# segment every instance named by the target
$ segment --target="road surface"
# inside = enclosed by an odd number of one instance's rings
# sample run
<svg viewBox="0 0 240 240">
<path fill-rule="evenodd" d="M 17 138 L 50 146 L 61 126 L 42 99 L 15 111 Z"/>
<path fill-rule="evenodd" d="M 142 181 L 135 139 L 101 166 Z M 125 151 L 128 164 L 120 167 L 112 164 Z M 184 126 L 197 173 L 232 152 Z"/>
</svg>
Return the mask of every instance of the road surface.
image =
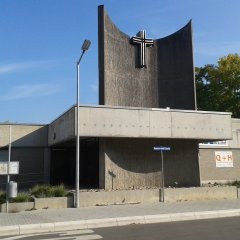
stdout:
<svg viewBox="0 0 240 240">
<path fill-rule="evenodd" d="M 233 217 L 231 218 L 224 218 L 205 220 L 188 221 L 167 223 L 151 224 L 139 225 L 141 224 L 116 227 L 70 231 L 62 231 L 64 232 L 31 235 L 27 235 L 8 237 L 0 237 L 0 239 L 11 240 L 92 240 L 96 239 L 111 240 L 216 240 L 240 240 L 240 217 Z"/>
</svg>

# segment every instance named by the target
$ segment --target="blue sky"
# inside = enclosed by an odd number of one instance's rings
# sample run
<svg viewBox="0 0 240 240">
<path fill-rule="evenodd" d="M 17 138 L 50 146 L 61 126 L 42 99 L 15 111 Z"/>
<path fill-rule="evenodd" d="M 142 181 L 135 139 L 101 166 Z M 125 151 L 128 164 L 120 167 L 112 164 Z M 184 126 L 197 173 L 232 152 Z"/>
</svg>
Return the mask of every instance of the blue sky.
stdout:
<svg viewBox="0 0 240 240">
<path fill-rule="evenodd" d="M 76 102 L 76 62 L 80 56 L 82 42 L 86 38 L 91 40 L 92 44 L 89 50 L 84 56 L 81 63 L 81 74 L 80 103 L 85 104 L 98 104 L 98 71 L 97 6 L 103 4 L 111 18 L 122 31 L 132 36 L 142 29 L 146 30 L 148 38 L 160 38 L 168 35 L 183 27 L 191 18 L 193 22 L 193 30 L 195 65 L 200 66 L 211 63 L 216 63 L 219 58 L 230 53 L 239 53 L 240 47 L 240 16 L 239 12 L 240 6 L 240 0 L 124 0 L 100 1 L 90 0 L 86 1 L 80 0 L 0 0 L 0 122 L 8 121 L 22 123 L 49 123 Z"/>
</svg>

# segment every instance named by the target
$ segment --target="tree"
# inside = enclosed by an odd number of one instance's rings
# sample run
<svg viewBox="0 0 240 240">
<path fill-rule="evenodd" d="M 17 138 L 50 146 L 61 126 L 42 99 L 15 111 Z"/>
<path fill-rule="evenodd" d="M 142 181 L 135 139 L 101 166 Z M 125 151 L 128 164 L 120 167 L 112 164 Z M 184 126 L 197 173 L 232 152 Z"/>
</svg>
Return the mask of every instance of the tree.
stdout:
<svg viewBox="0 0 240 240">
<path fill-rule="evenodd" d="M 232 116 L 236 118 L 240 118 L 240 56 L 237 54 L 229 54 L 228 56 L 220 58 L 217 65 L 206 65 L 203 67 L 195 69 L 196 77 L 196 84 L 197 96 L 198 110 L 215 111 L 232 112 Z"/>
</svg>

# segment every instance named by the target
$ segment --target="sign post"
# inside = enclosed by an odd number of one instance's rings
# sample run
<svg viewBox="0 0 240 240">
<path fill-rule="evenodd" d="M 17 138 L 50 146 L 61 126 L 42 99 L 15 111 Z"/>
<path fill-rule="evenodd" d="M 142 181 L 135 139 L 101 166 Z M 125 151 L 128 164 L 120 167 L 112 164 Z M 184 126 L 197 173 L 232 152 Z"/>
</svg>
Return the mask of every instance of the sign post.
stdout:
<svg viewBox="0 0 240 240">
<path fill-rule="evenodd" d="M 153 149 L 155 151 L 161 151 L 161 175 L 162 179 L 161 190 L 161 201 L 164 202 L 164 164 L 163 151 L 170 151 L 171 149 L 170 147 L 162 146 L 154 146 Z"/>
<path fill-rule="evenodd" d="M 12 190 L 13 185 L 16 189 L 17 191 L 17 183 L 13 182 L 14 181 L 10 182 L 10 176 L 12 175 L 19 174 L 19 162 L 14 161 L 13 163 L 11 160 L 11 156 L 12 138 L 12 128 L 10 124 L 9 126 L 9 135 L 8 154 L 8 160 L 6 161 L 1 161 L 0 164 L 0 177 L 1 175 L 5 175 L 7 176 L 6 183 L 6 211 L 8 214 L 9 202 L 9 198 L 11 197 L 15 197 L 16 194 L 16 192 L 14 192 L 15 194 L 9 194 L 9 190 Z"/>
<path fill-rule="evenodd" d="M 9 204 L 8 194 L 10 178 L 10 171 L 11 155 L 11 132 L 12 134 L 11 124 L 9 127 L 9 141 L 8 156 L 8 167 L 7 180 L 6 195 L 6 211 L 8 214 L 8 202 Z"/>
</svg>

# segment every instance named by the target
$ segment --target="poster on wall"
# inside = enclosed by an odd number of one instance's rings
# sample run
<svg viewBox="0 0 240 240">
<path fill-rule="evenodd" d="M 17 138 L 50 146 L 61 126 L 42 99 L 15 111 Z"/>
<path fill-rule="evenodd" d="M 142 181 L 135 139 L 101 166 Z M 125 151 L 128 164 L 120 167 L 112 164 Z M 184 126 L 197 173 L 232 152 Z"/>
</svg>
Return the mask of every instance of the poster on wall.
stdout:
<svg viewBox="0 0 240 240">
<path fill-rule="evenodd" d="M 233 158 L 232 151 L 215 151 L 215 155 L 216 167 L 233 167 Z"/>
</svg>

